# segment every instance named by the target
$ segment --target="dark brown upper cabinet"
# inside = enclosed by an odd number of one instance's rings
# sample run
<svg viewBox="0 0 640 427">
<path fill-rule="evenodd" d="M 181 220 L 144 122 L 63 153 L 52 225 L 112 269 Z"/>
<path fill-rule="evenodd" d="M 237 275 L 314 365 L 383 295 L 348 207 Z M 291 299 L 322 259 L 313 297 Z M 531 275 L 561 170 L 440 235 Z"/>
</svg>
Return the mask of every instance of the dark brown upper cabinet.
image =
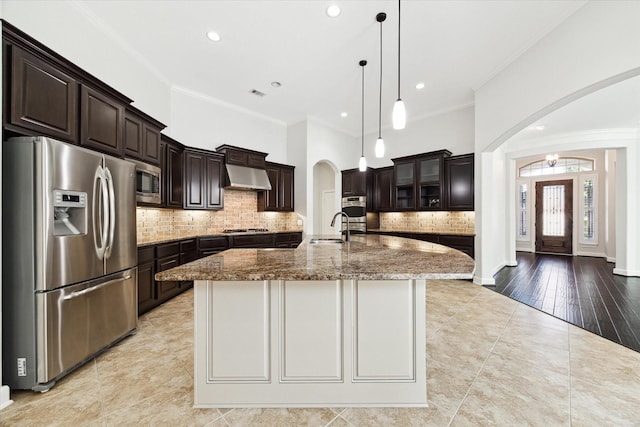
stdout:
<svg viewBox="0 0 640 427">
<path fill-rule="evenodd" d="M 81 86 L 81 115 L 82 119 L 81 124 L 80 145 L 120 157 L 123 155 L 123 135 L 124 117 L 125 109 L 123 104 L 116 100 L 93 89 L 86 86 Z"/>
<path fill-rule="evenodd" d="M 167 207 L 182 208 L 184 200 L 183 182 L 184 162 L 184 146 L 166 135 L 161 135 L 161 147 L 162 159 L 161 163 L 163 184 L 164 188 L 163 195 L 163 205 Z"/>
<path fill-rule="evenodd" d="M 187 148 L 184 152 L 184 203 L 183 207 L 186 209 L 203 209 L 218 210 L 223 208 L 224 194 L 224 190 L 221 185 L 224 168 L 224 156 L 219 154 L 202 150 L 198 150 Z"/>
<path fill-rule="evenodd" d="M 393 159 L 394 165 L 394 185 L 393 189 L 394 201 L 394 210 L 444 210 L 444 190 L 445 186 L 444 179 L 444 159 L 452 154 L 447 149 L 429 153 Z"/>
<path fill-rule="evenodd" d="M 78 104 L 77 94 L 78 86 L 76 79 L 35 56 L 13 45 L 10 50 L 11 62 L 10 93 L 4 96 L 10 100 L 10 105 L 6 112 L 9 117 L 4 121 L 37 133 L 73 142 L 78 142 L 78 134 L 77 130 Z"/>
<path fill-rule="evenodd" d="M 269 211 L 290 212 L 294 211 L 294 167 L 292 166 L 268 162 L 266 162 L 265 167 L 272 189 L 264 191 L 258 192 L 258 211 Z"/>
<path fill-rule="evenodd" d="M 368 172 L 362 172 L 357 169 L 342 170 L 342 197 L 357 196 L 367 196 L 367 176 Z"/>
<path fill-rule="evenodd" d="M 224 155 L 226 164 L 231 164 L 256 168 L 263 169 L 265 168 L 266 161 L 265 160 L 267 153 L 260 152 L 256 151 L 228 145 L 222 145 L 217 147 L 216 148 L 216 152 Z"/>
<path fill-rule="evenodd" d="M 129 105 L 126 109 L 124 121 L 124 153 L 126 157 L 137 159 L 148 163 L 159 166 L 161 161 L 160 136 L 160 132 L 165 126 L 139 110 Z"/>
<path fill-rule="evenodd" d="M 393 211 L 393 184 L 394 170 L 393 166 L 376 169 L 374 173 L 374 211 Z"/>
<path fill-rule="evenodd" d="M 461 211 L 474 210 L 474 154 L 461 155 L 449 157 L 444 159 L 446 188 L 445 190 L 446 200 L 445 205 L 447 210 Z"/>
</svg>

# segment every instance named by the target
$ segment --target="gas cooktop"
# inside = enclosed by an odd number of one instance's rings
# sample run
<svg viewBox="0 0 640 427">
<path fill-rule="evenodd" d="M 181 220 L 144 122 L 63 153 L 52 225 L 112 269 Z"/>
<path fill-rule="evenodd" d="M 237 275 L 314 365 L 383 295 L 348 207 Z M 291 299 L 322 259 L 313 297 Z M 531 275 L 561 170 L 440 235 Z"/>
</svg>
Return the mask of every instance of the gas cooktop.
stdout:
<svg viewBox="0 0 640 427">
<path fill-rule="evenodd" d="M 236 233 L 259 232 L 266 232 L 270 231 L 266 228 L 249 228 L 245 229 L 224 229 L 223 232 L 228 234 L 232 233 Z"/>
</svg>

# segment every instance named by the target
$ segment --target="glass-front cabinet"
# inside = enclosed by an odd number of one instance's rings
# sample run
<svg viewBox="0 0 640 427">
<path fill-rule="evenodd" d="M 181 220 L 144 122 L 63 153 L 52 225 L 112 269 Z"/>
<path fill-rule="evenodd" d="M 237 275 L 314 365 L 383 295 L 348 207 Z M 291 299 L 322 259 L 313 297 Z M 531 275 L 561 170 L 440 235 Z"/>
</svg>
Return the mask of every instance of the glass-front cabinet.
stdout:
<svg viewBox="0 0 640 427">
<path fill-rule="evenodd" d="M 414 161 L 410 161 L 403 163 L 397 163 L 395 166 L 395 208 L 401 210 L 414 209 L 415 207 L 414 201 L 415 187 L 415 181 L 414 177 L 415 165 Z"/>
<path fill-rule="evenodd" d="M 441 150 L 425 154 L 393 159 L 395 184 L 394 191 L 395 210 L 442 210 L 444 206 L 444 158 L 451 156 L 449 150 Z"/>
<path fill-rule="evenodd" d="M 442 158 L 430 158 L 417 161 L 419 172 L 419 209 L 438 209 L 442 207 L 441 200 L 441 166 Z"/>
</svg>

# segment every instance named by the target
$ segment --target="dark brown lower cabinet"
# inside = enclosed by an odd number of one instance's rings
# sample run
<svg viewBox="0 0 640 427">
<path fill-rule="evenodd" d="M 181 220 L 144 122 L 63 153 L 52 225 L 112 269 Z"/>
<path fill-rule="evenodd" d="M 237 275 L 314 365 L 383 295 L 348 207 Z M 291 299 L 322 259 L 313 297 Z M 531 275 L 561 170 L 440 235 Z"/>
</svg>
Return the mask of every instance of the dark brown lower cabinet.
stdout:
<svg viewBox="0 0 640 427">
<path fill-rule="evenodd" d="M 155 282 L 154 278 L 155 272 L 155 246 L 146 246 L 138 248 L 138 315 L 145 313 L 156 305 L 155 298 Z"/>
<path fill-rule="evenodd" d="M 292 232 L 290 233 L 279 233 L 275 235 L 275 247 L 280 248 L 296 248 L 302 241 L 302 232 Z"/>
</svg>

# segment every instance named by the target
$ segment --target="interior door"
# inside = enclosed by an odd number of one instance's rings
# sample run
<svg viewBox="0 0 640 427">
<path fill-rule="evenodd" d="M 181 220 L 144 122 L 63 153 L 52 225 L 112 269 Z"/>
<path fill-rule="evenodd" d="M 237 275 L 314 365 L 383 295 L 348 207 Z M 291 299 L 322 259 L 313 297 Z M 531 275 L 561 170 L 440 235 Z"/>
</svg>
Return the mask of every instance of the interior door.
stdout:
<svg viewBox="0 0 640 427">
<path fill-rule="evenodd" d="M 573 180 L 560 180 L 556 181 L 536 182 L 536 252 L 542 252 L 564 254 L 572 254 L 573 208 Z"/>
</svg>

